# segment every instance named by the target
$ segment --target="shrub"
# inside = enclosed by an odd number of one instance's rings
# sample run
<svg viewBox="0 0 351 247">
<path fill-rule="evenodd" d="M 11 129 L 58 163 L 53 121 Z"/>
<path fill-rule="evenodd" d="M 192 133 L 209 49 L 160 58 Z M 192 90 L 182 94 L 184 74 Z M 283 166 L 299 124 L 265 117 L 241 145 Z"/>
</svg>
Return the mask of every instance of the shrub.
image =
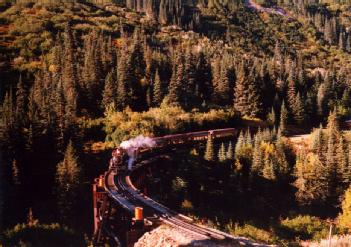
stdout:
<svg viewBox="0 0 351 247">
<path fill-rule="evenodd" d="M 280 240 L 275 236 L 273 232 L 262 229 L 259 228 L 251 224 L 245 224 L 241 226 L 238 224 L 233 224 L 231 221 L 226 227 L 230 234 L 238 236 L 243 236 L 255 241 L 263 242 L 268 243 L 275 243 Z"/>
<path fill-rule="evenodd" d="M 4 236 L 3 241 L 4 246 L 53 246 L 51 247 L 60 246 L 85 246 L 84 239 L 82 236 L 78 236 L 71 230 L 65 227 L 61 226 L 57 223 L 47 224 L 41 224 L 36 221 L 34 224 L 17 224 L 15 227 L 4 232 Z"/>
<path fill-rule="evenodd" d="M 328 234 L 329 227 L 327 223 L 316 217 L 311 216 L 307 215 L 303 216 L 300 215 L 294 218 L 282 220 L 278 231 L 280 231 L 280 235 L 285 238 L 290 239 L 295 239 L 297 238 L 305 240 L 309 239 L 318 240 L 323 238 L 327 236 Z"/>
</svg>

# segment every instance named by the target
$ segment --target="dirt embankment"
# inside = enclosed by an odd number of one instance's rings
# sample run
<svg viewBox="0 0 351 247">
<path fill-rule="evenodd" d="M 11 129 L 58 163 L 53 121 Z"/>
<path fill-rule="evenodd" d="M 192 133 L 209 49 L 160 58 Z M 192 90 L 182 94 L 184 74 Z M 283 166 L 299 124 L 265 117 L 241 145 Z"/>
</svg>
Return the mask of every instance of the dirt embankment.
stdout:
<svg viewBox="0 0 351 247">
<path fill-rule="evenodd" d="M 222 240 L 218 240 L 218 241 L 206 239 L 195 234 L 190 233 L 183 230 L 172 227 L 166 225 L 162 225 L 150 232 L 145 233 L 134 246 L 137 247 L 191 247 L 195 246 L 208 247 L 249 247 L 253 246 L 260 247 L 267 247 L 272 245 L 265 245 L 252 242 L 245 238 L 239 237 L 234 238 L 236 239 Z"/>
</svg>

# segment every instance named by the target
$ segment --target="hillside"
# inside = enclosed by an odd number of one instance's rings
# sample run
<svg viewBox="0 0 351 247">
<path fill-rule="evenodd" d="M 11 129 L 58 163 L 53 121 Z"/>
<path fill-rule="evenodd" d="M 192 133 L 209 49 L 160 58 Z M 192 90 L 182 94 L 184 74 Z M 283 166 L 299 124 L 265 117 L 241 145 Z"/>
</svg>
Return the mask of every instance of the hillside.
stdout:
<svg viewBox="0 0 351 247">
<path fill-rule="evenodd" d="M 196 147 L 182 156 L 179 165 L 184 171 L 161 171 L 158 180 L 165 184 L 165 190 L 154 190 L 155 195 L 172 207 L 199 219 L 208 217 L 216 227 L 236 235 L 242 235 L 262 242 L 284 244 L 301 240 L 318 240 L 325 237 L 328 227 L 327 218 L 337 219 L 342 211 L 341 202 L 351 181 L 351 148 L 348 135 L 339 125 L 351 116 L 351 34 L 350 3 L 346 1 L 314 1 L 192 0 L 95 1 L 2 0 L 0 6 L 0 144 L 3 160 L 0 171 L 0 195 L 5 201 L 0 210 L 0 219 L 6 228 L 13 228 L 16 223 L 26 221 L 26 214 L 33 209 L 35 216 L 45 223 L 58 222 L 75 230 L 80 239 L 91 233 L 91 194 L 91 181 L 106 169 L 111 150 L 124 140 L 138 135 L 155 136 L 218 128 L 235 127 L 241 134 L 229 143 Z M 311 134 L 309 144 L 300 145 L 300 139 L 288 138 L 298 134 Z M 346 233 L 348 226 L 338 224 L 336 233 Z M 229 203 L 225 205 L 217 205 L 218 198 Z M 303 228 L 303 224 L 311 225 L 313 231 Z M 182 202 L 190 206 L 189 210 L 182 208 Z M 190 170 L 184 168 L 186 162 L 190 162 Z M 209 201 L 198 198 L 199 193 Z M 11 237 L 4 234 L 6 241 Z"/>
</svg>

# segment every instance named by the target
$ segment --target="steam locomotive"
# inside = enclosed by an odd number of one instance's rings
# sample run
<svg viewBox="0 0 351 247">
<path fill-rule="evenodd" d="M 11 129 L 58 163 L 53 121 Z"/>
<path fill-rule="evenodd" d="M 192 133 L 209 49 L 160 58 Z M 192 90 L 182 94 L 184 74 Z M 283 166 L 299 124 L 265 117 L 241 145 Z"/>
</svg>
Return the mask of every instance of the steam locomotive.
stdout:
<svg viewBox="0 0 351 247">
<path fill-rule="evenodd" d="M 121 147 L 119 147 L 112 151 L 112 157 L 110 161 L 110 169 L 123 170 L 127 169 L 125 164 L 128 164 L 128 170 L 131 170 L 133 162 L 145 154 L 151 151 L 156 148 L 172 147 L 173 146 L 189 143 L 196 141 L 206 140 L 208 137 L 215 138 L 221 138 L 235 136 L 237 135 L 237 130 L 233 128 L 228 128 L 224 129 L 220 129 L 205 131 L 191 132 L 183 134 L 168 135 L 161 137 L 151 138 L 156 144 L 152 147 L 147 148 L 143 147 L 134 148 L 133 150 L 126 150 Z M 127 155 L 130 154 L 132 153 L 132 155 Z"/>
</svg>

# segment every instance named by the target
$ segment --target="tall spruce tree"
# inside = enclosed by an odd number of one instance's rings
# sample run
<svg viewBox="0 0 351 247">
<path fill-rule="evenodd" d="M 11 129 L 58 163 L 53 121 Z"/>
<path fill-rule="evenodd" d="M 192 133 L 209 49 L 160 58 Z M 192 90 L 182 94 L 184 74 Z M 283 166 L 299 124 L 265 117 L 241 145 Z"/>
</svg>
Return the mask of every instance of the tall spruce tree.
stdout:
<svg viewBox="0 0 351 247">
<path fill-rule="evenodd" d="M 214 154 L 214 150 L 212 136 L 209 135 L 207 139 L 206 148 L 205 152 L 204 159 L 208 161 L 214 161 L 215 156 Z"/>
<path fill-rule="evenodd" d="M 153 105 L 157 107 L 161 104 L 163 96 L 162 91 L 162 87 L 160 78 L 158 70 L 157 70 L 155 74 L 153 86 L 153 98 L 152 96 L 153 101 Z"/>
<path fill-rule="evenodd" d="M 75 57 L 73 36 L 70 23 L 67 23 L 65 28 L 64 37 L 64 48 L 63 52 L 64 56 L 64 61 L 62 71 L 62 83 L 65 94 L 64 93 L 66 103 L 65 107 L 66 109 L 67 121 L 72 122 L 76 116 L 77 110 L 77 88 L 76 81 L 77 83 L 76 61 L 76 57 Z"/>
<path fill-rule="evenodd" d="M 115 81 L 114 80 L 113 75 L 115 74 L 114 69 L 107 74 L 107 75 L 105 79 L 105 83 L 102 100 L 102 105 L 105 110 L 110 104 L 116 105 L 116 94 L 117 90 Z"/>
<path fill-rule="evenodd" d="M 184 83 L 183 76 L 184 72 L 184 68 L 182 55 L 179 54 L 177 60 L 177 65 L 176 69 L 175 78 L 172 80 L 171 81 L 169 87 L 169 91 L 168 95 L 170 103 L 177 105 L 182 105 L 182 97 L 183 93 L 182 91 L 182 87 Z"/>
<path fill-rule="evenodd" d="M 281 135 L 285 136 L 287 133 L 287 128 L 286 130 L 287 125 L 288 115 L 287 109 L 286 109 L 284 101 L 283 101 L 281 106 L 280 115 L 279 130 L 281 134 Z"/>
<path fill-rule="evenodd" d="M 222 143 L 220 148 L 218 152 L 218 159 L 220 162 L 224 162 L 226 160 L 226 156 L 224 143 Z"/>
<path fill-rule="evenodd" d="M 342 213 L 340 214 L 338 218 L 340 226 L 350 230 L 351 228 L 351 187 L 349 187 L 345 192 L 343 201 L 342 202 Z"/>
<path fill-rule="evenodd" d="M 57 186 L 56 191 L 58 206 L 61 215 L 63 219 L 64 223 L 69 223 L 69 220 L 73 218 L 77 212 L 76 203 L 77 197 L 79 190 L 81 182 L 81 169 L 78 163 L 78 159 L 72 142 L 71 140 L 67 146 L 65 153 L 63 161 L 57 165 L 56 178 L 56 184 Z"/>
</svg>

